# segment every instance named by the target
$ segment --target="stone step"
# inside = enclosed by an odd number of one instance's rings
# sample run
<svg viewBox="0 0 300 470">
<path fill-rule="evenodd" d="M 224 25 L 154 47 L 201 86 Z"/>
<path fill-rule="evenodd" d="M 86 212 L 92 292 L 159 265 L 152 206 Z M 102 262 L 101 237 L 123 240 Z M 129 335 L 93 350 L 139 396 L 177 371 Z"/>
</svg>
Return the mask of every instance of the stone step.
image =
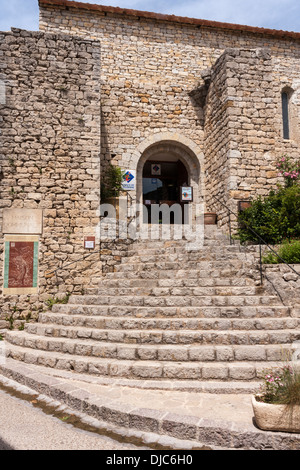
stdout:
<svg viewBox="0 0 300 470">
<path fill-rule="evenodd" d="M 188 307 L 217 306 L 243 306 L 266 305 L 264 306 L 278 305 L 278 299 L 276 296 L 258 295 L 223 295 L 207 296 L 199 294 L 200 295 L 162 295 L 158 296 L 150 295 L 95 295 L 71 296 L 68 305 L 117 305 L 129 305 L 133 307 L 137 306 L 146 307 Z"/>
<path fill-rule="evenodd" d="M 166 379 L 213 381 L 257 381 L 263 370 L 286 361 L 292 351 L 292 344 L 300 338 L 300 318 L 290 318 L 290 307 L 284 307 L 275 293 L 257 285 L 256 255 L 257 249 L 224 244 L 224 237 L 214 228 L 208 229 L 205 244 L 199 252 L 187 250 L 187 243 L 183 241 L 141 241 L 130 246 L 126 257 L 101 279 L 90 283 L 92 287 L 83 296 L 71 295 L 68 304 L 54 304 L 52 311 L 40 313 L 39 322 L 27 324 L 24 331 L 11 331 L 6 334 L 6 350 L 9 357 L 29 363 L 101 376 L 118 377 L 129 379 Z"/>
<path fill-rule="evenodd" d="M 245 276 L 249 278 L 250 276 L 250 270 L 245 271 L 241 269 L 231 269 L 229 266 L 222 269 L 179 269 L 175 271 L 171 269 L 141 270 L 141 271 L 129 269 L 125 271 L 119 271 L 109 272 L 105 274 L 105 279 L 122 279 L 125 277 L 128 279 L 183 279 L 187 280 L 192 279 L 213 278 L 221 279 L 224 278 L 233 278 Z"/>
<path fill-rule="evenodd" d="M 141 237 L 137 239 L 134 243 L 129 246 L 132 248 L 144 248 L 166 249 L 174 247 L 184 247 L 189 244 L 194 243 L 196 237 L 191 237 L 188 235 L 183 238 L 176 238 L 176 235 L 181 235 L 183 232 L 176 233 L 172 239 L 159 239 L 154 237 L 151 239 L 149 239 L 149 235 L 151 235 L 151 229 L 144 233 L 147 235 L 144 239 Z M 220 231 L 213 233 L 214 232 L 209 233 L 206 231 L 204 231 L 204 237 L 202 232 L 198 238 L 199 240 L 220 242 L 224 246 L 240 246 L 245 247 L 237 240 L 230 240 L 229 235 L 220 232 Z M 157 231 L 152 231 L 153 235 L 157 235 Z M 163 235 L 169 235 L 169 231 L 166 231 Z"/>
<path fill-rule="evenodd" d="M 209 286 L 201 287 L 176 287 L 172 286 L 168 287 L 158 287 L 148 286 L 144 284 L 139 287 L 129 287 L 125 286 L 115 287 L 111 287 L 107 286 L 94 289 L 94 293 L 84 295 L 83 297 L 86 298 L 98 296 L 139 296 L 143 295 L 160 297 L 161 296 L 205 296 L 247 296 L 264 295 L 264 291 L 262 288 L 254 286 L 225 286 L 207 287 Z M 76 301 L 75 297 L 71 298 Z"/>
<path fill-rule="evenodd" d="M 129 250 L 133 251 L 146 250 L 158 250 L 162 252 L 166 251 L 179 250 L 183 249 L 190 252 L 191 244 L 194 244 L 194 240 L 190 238 L 180 239 L 158 239 L 154 237 L 158 234 L 157 229 L 152 232 L 154 236 L 150 239 L 151 231 L 149 228 L 148 233 L 148 237 L 144 239 L 140 239 L 134 243 L 129 246 Z M 235 241 L 234 243 L 230 244 L 229 238 L 223 234 L 217 233 L 210 233 L 205 232 L 203 238 L 198 240 L 203 243 L 210 248 L 215 248 L 213 247 L 220 246 L 224 248 L 224 249 L 228 248 L 233 250 L 236 249 L 245 249 L 245 247 L 241 246 L 239 242 Z M 168 234 L 170 233 L 166 232 Z"/>
<path fill-rule="evenodd" d="M 135 248 L 137 247 L 129 247 L 127 253 L 128 258 L 144 256 L 148 257 L 161 255 L 163 258 L 186 255 L 191 256 L 197 256 L 198 250 L 197 252 L 188 250 L 187 247 L 173 247 L 158 249 L 153 248 L 148 246 L 143 248 L 141 247 Z M 207 252 L 208 248 L 207 246 L 200 249 L 201 253 L 204 249 Z M 209 247 L 209 249 L 213 249 L 213 247 Z"/>
<path fill-rule="evenodd" d="M 139 258 L 137 261 L 127 258 L 121 264 L 115 265 L 115 272 L 122 272 L 133 271 L 138 273 L 144 271 L 156 271 L 160 270 L 165 271 L 171 270 L 173 273 L 179 270 L 187 269 L 188 268 L 193 270 L 206 271 L 210 276 L 211 272 L 219 271 L 218 267 L 231 273 L 235 273 L 244 266 L 243 260 L 236 259 L 234 262 L 226 258 L 224 263 L 214 263 L 210 258 L 206 258 L 202 264 L 199 260 L 190 260 L 166 261 L 162 260 L 158 257 L 157 261 L 153 260 L 149 262 L 144 262 Z"/>
<path fill-rule="evenodd" d="M 264 306 L 260 305 L 254 306 L 206 306 L 200 307 L 192 306 L 188 307 L 186 306 L 182 307 L 178 306 L 174 307 L 156 306 L 134 306 L 121 304 L 122 305 L 99 305 L 55 304 L 51 310 L 55 313 L 65 313 L 71 315 L 78 315 L 125 317 L 152 318 L 167 318 L 172 317 L 179 318 L 239 318 L 243 319 L 260 318 L 276 318 L 289 316 L 290 311 L 289 307 L 281 306 Z"/>
<path fill-rule="evenodd" d="M 98 376 L 123 377 L 130 379 L 168 379 L 187 380 L 192 379 L 210 381 L 220 380 L 221 381 L 257 381 L 266 369 L 271 368 L 278 367 L 278 360 L 274 361 L 246 361 L 242 360 L 237 362 L 203 362 L 197 361 L 193 362 L 161 361 L 113 359 L 106 359 L 81 355 L 73 355 L 61 353 L 57 351 L 45 351 L 30 349 L 7 343 L 6 348 L 6 353 L 8 357 L 30 364 L 35 364 L 56 369 L 74 371 L 80 373 L 85 373 Z"/>
<path fill-rule="evenodd" d="M 224 259 L 224 257 L 232 259 L 236 258 L 244 260 L 253 256 L 253 253 L 249 253 L 246 249 L 236 246 L 231 246 L 215 245 L 213 241 L 211 247 L 204 246 L 196 251 L 188 251 L 187 247 L 181 247 L 165 249 L 144 248 L 136 249 L 129 248 L 127 252 L 127 257 L 124 257 L 124 261 L 129 260 L 133 262 L 140 262 L 144 261 L 147 262 L 160 261 L 158 260 L 168 261 L 185 260 L 186 262 L 191 261 L 196 261 L 200 262 L 209 259 L 218 261 Z"/>
<path fill-rule="evenodd" d="M 57 326 L 85 327 L 89 329 L 118 330 L 138 330 L 141 332 L 149 330 L 161 330 L 154 333 L 164 335 L 166 330 L 175 330 L 179 333 L 184 330 L 203 332 L 207 330 L 231 332 L 229 330 L 240 331 L 252 331 L 277 330 L 286 330 L 300 328 L 300 318 L 283 317 L 279 318 L 251 318 L 247 319 L 233 318 L 226 319 L 217 318 L 150 318 L 100 316 L 102 317 L 83 315 L 72 315 L 60 313 L 46 312 L 39 315 L 39 324 L 28 324 L 27 328 L 34 328 L 39 325 L 44 326 L 47 324 Z"/>
<path fill-rule="evenodd" d="M 82 327 L 62 326 L 49 323 L 45 325 L 41 324 L 28 324 L 25 329 L 28 334 L 47 337 L 76 339 L 80 340 L 84 338 L 94 340 L 98 342 L 107 342 L 131 344 L 171 344 L 175 345 L 179 344 L 192 345 L 242 345 L 283 344 L 292 343 L 300 338 L 300 330 L 291 329 L 273 330 L 249 330 L 245 331 L 241 330 L 229 330 L 225 331 L 207 330 L 203 331 L 187 330 L 168 330 L 164 332 L 150 329 L 145 330 L 129 329 L 131 330 L 99 329 Z"/>
<path fill-rule="evenodd" d="M 46 337 L 25 332 L 13 331 L 6 334 L 6 342 L 18 346 L 35 350 L 46 351 L 54 351 L 72 355 L 89 356 L 107 359 L 136 360 L 194 362 L 194 361 L 209 362 L 236 361 L 281 361 L 289 355 L 292 350 L 290 344 L 278 344 L 230 345 L 191 345 L 187 344 L 183 345 L 147 344 L 128 344 L 112 342 L 104 342 L 82 338 L 78 339 Z"/>
<path fill-rule="evenodd" d="M 166 246 L 159 245 L 155 245 L 155 241 L 151 241 L 147 244 L 133 244 L 128 246 L 127 252 L 129 256 L 145 255 L 156 255 L 160 253 L 162 256 L 166 256 L 178 253 L 179 254 L 184 254 L 194 256 L 196 257 L 205 253 L 230 253 L 234 254 L 239 253 L 250 255 L 258 253 L 259 249 L 254 246 L 250 248 L 237 243 L 235 244 L 225 243 L 221 240 L 207 239 L 205 237 L 204 242 L 199 243 L 196 250 L 189 242 L 178 244 L 174 244 Z"/>
<path fill-rule="evenodd" d="M 95 287 L 86 289 L 86 293 L 89 295 L 97 295 L 98 289 L 104 286 L 110 288 L 122 288 L 143 287 L 147 288 L 164 287 L 185 287 L 189 288 L 194 287 L 222 287 L 235 286 L 239 287 L 246 286 L 254 286 L 254 280 L 251 278 L 241 277 L 243 278 L 213 278 L 211 277 L 195 279 L 180 278 L 176 279 L 143 279 L 135 278 L 137 279 L 120 278 L 114 279 L 110 277 L 108 278 L 105 277 L 98 280 L 98 287 Z"/>
<path fill-rule="evenodd" d="M 127 259 L 135 262 L 142 258 L 147 258 L 149 263 L 160 259 L 164 261 L 175 261 L 179 259 L 187 262 L 195 260 L 199 262 L 207 260 L 215 261 L 218 260 L 224 260 L 224 256 L 229 259 L 233 259 L 237 255 L 241 260 L 250 258 L 250 254 L 240 249 L 228 250 L 228 247 L 223 247 L 222 245 L 216 246 L 217 245 L 207 246 L 205 245 L 197 250 L 190 251 L 186 248 L 182 248 L 162 249 L 162 250 L 150 248 L 145 248 L 135 249 L 129 248 L 124 259 L 124 263 Z"/>
<path fill-rule="evenodd" d="M 213 246 L 214 247 L 220 245 L 224 246 L 227 241 L 220 240 L 216 239 L 210 239 L 205 237 L 203 241 L 203 246 L 207 246 L 209 247 Z M 230 245 L 230 241 L 228 239 L 228 245 Z"/>
<path fill-rule="evenodd" d="M 144 239 L 140 238 L 130 245 L 130 248 L 135 249 L 143 248 L 150 249 L 158 249 L 162 250 L 176 247 L 178 248 L 187 246 L 194 242 L 193 237 L 177 238 L 176 240 L 175 236 L 171 239 L 159 239 L 155 238 L 149 239 L 150 234 L 151 236 L 151 230 L 148 230 L 148 236 Z M 237 241 L 232 241 L 232 244 L 230 244 L 229 236 L 223 234 L 217 233 L 210 233 L 204 232 L 204 236 L 202 234 L 201 240 L 204 240 L 204 242 L 216 242 L 220 243 L 224 246 L 238 246 L 241 244 Z M 157 231 L 154 230 L 152 233 L 157 236 Z M 168 230 L 166 233 L 169 234 Z"/>
</svg>

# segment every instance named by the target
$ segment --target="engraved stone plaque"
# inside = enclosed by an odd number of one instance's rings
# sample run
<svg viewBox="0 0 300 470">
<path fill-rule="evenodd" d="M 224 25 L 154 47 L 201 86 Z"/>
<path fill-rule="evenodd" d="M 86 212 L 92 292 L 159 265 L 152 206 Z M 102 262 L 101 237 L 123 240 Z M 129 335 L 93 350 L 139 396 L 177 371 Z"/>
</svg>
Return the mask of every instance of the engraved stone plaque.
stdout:
<svg viewBox="0 0 300 470">
<path fill-rule="evenodd" d="M 43 211 L 39 209 L 21 209 L 17 208 L 15 209 L 4 209 L 3 214 L 3 230 L 2 230 L 4 234 L 42 234 L 43 218 Z"/>
</svg>

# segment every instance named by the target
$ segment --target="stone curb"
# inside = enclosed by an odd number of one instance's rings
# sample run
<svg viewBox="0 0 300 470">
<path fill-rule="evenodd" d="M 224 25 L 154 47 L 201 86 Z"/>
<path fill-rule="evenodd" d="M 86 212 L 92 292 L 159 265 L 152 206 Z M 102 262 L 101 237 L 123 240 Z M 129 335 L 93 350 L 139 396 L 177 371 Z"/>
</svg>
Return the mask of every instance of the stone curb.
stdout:
<svg viewBox="0 0 300 470">
<path fill-rule="evenodd" d="M 193 442 L 195 446 L 203 445 L 217 447 L 225 449 L 256 450 L 300 450 L 300 434 L 295 434 L 260 431 L 251 423 L 243 425 L 226 421 L 218 421 L 190 416 L 186 416 L 158 410 L 134 407 L 134 406 L 103 398 L 65 382 L 63 378 L 58 378 L 39 373 L 34 367 L 25 366 L 6 361 L 7 363 L 0 366 L 0 371 L 4 376 L 54 400 L 58 401 L 79 412 L 96 419 L 109 425 L 115 425 L 130 430 L 156 434 L 160 436 Z"/>
</svg>

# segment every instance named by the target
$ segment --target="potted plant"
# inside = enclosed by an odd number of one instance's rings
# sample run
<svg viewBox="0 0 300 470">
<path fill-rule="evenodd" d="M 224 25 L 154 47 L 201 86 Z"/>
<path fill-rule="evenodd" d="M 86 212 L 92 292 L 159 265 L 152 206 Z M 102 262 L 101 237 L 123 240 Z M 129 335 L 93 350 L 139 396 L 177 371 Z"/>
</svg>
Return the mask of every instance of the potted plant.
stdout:
<svg viewBox="0 0 300 470">
<path fill-rule="evenodd" d="M 126 196 L 122 197 L 121 195 L 122 191 L 123 175 L 123 170 L 116 166 L 110 164 L 105 171 L 101 185 L 101 200 L 103 203 L 110 204 L 115 208 L 116 214 L 116 218 L 120 218 L 127 217 L 127 200 Z M 125 215 L 124 210 L 126 213 Z"/>
<path fill-rule="evenodd" d="M 286 365 L 275 371 L 265 371 L 263 378 L 263 383 L 258 394 L 252 397 L 252 403 L 256 425 L 261 429 L 271 431 L 277 431 L 295 433 L 300 433 L 300 369 Z"/>
</svg>

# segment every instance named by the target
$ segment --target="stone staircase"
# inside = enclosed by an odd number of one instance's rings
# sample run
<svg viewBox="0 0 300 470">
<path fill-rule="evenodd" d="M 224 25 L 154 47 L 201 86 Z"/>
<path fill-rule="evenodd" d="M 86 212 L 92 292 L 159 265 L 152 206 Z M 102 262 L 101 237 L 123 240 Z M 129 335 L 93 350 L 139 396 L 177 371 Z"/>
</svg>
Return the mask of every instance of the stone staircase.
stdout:
<svg viewBox="0 0 300 470">
<path fill-rule="evenodd" d="M 25 331 L 15 331 L 6 333 L 6 346 L 8 354 L 11 358 L 28 363 L 115 379 L 144 380 L 151 382 L 176 381 L 229 384 L 235 382 L 256 385 L 263 370 L 280 364 L 291 352 L 291 344 L 300 338 L 300 318 L 293 318 L 289 308 L 283 305 L 270 286 L 260 287 L 258 281 L 256 250 L 229 245 L 226 239 L 214 228 L 208 228 L 204 246 L 198 251 L 188 251 L 186 241 L 139 241 L 130 246 L 128 254 L 112 273 L 106 273 L 97 287 L 91 287 L 84 296 L 71 296 L 68 305 L 56 304 L 51 311 L 40 314 L 39 323 L 26 325 Z"/>
</svg>

